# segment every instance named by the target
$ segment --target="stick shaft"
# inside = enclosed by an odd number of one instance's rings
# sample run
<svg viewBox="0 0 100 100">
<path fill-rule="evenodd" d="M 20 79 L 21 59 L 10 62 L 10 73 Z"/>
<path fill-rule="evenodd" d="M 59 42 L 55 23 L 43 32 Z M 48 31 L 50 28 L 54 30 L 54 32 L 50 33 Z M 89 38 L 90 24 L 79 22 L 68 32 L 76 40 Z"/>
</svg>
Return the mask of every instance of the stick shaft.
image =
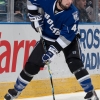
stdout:
<svg viewBox="0 0 100 100">
<path fill-rule="evenodd" d="M 55 100 L 54 89 L 53 83 L 52 76 L 50 69 L 50 65 L 48 64 L 47 63 L 48 68 L 48 72 L 49 72 L 50 79 L 52 90 L 53 100 Z M 45 53 L 47 51 L 46 48 L 44 40 L 42 38 L 43 49 L 44 47 Z M 42 36 L 42 33 L 40 27 L 39 28 L 39 32 Z"/>
</svg>

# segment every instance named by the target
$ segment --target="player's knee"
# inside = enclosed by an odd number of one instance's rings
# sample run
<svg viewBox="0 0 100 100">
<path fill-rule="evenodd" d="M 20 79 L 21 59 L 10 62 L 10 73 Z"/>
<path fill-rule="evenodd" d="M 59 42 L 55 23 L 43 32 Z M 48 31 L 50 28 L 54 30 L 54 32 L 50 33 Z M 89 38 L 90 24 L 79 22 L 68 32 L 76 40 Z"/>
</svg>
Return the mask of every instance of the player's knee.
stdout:
<svg viewBox="0 0 100 100">
<path fill-rule="evenodd" d="M 66 61 L 71 72 L 73 73 L 79 69 L 83 68 L 84 67 L 83 62 L 79 59 L 75 58 L 71 58 Z"/>
<path fill-rule="evenodd" d="M 33 63 L 27 62 L 25 65 L 24 69 L 26 72 L 27 73 L 31 75 L 34 75 L 38 73 L 40 69 L 40 66 L 36 65 Z"/>
<path fill-rule="evenodd" d="M 77 80 L 78 80 L 84 77 L 84 76 L 88 76 L 89 75 L 88 71 L 84 68 L 80 69 L 80 70 L 75 72 L 74 75 L 75 75 Z"/>
<path fill-rule="evenodd" d="M 77 79 L 79 79 L 83 77 L 88 75 L 88 71 L 84 68 L 83 61 L 82 63 L 81 59 L 71 58 L 67 60 L 68 66 L 71 72 L 75 75 Z"/>
<path fill-rule="evenodd" d="M 31 80 L 35 74 L 37 74 L 40 70 L 40 66 L 38 66 L 32 63 L 26 62 L 25 66 L 21 73 L 20 74 L 20 75 L 23 79 L 27 81 L 31 81 Z"/>
</svg>

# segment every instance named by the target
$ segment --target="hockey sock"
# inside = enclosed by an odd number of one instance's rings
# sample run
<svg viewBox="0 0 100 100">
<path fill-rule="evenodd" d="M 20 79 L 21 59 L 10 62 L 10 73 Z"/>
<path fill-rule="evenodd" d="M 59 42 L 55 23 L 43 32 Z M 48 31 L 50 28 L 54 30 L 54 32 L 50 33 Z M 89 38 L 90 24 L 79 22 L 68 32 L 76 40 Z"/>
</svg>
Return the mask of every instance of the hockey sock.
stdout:
<svg viewBox="0 0 100 100">
<path fill-rule="evenodd" d="M 20 76 L 19 76 L 16 81 L 16 84 L 14 86 L 15 90 L 19 91 L 20 92 L 24 89 L 29 82 L 25 80 Z"/>
<path fill-rule="evenodd" d="M 88 92 L 93 90 L 93 86 L 91 82 L 91 80 L 88 74 L 87 76 L 85 76 L 79 79 L 78 81 L 86 93 L 87 92 Z"/>
<path fill-rule="evenodd" d="M 88 92 L 93 90 L 93 87 L 90 76 L 87 71 L 88 70 L 84 69 L 76 73 L 75 74 L 75 75 L 82 88 L 83 88 L 85 92 Z"/>
</svg>

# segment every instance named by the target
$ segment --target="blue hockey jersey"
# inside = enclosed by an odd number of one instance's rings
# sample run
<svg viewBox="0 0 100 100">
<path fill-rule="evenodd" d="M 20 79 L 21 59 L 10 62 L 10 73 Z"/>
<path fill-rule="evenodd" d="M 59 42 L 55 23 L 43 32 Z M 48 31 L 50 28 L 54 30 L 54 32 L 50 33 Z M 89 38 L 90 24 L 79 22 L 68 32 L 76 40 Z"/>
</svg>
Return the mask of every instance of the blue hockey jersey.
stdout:
<svg viewBox="0 0 100 100">
<path fill-rule="evenodd" d="M 54 39 L 59 43 L 62 48 L 64 48 L 70 44 L 75 37 L 77 33 L 78 28 L 79 16 L 77 8 L 72 4 L 67 10 L 59 11 L 61 12 L 54 13 L 55 7 L 57 0 L 29 0 L 33 6 L 34 5 L 35 5 L 42 8 L 44 11 L 44 23 L 42 29 L 43 27 L 43 33 L 42 31 L 43 36 L 48 37 L 46 38 Z"/>
</svg>

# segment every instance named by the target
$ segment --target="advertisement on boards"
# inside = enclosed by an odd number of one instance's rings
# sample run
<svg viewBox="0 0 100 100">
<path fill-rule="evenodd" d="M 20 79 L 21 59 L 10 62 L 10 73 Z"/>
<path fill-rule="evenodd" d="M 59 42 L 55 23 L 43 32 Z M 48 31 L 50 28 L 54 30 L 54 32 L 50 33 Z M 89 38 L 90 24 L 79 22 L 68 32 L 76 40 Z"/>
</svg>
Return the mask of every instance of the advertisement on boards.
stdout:
<svg viewBox="0 0 100 100">
<path fill-rule="evenodd" d="M 24 65 L 27 60 L 28 56 L 29 56 L 36 43 L 40 38 L 40 34 L 35 32 L 31 27 L 30 24 L 25 25 L 24 23 L 23 25 L 17 24 L 10 24 L 3 24 L 5 25 L 0 25 L 0 77 L 1 81 L 8 81 L 7 77 L 9 77 L 9 81 L 15 81 L 18 76 Z M 99 54 L 100 48 L 100 25 L 79 25 L 79 32 L 81 36 L 80 42 L 82 57 L 82 61 L 84 62 L 84 66 L 90 73 L 91 74 L 98 74 L 100 71 L 100 52 Z M 50 67 L 54 78 L 65 77 L 69 77 L 73 76 L 70 72 L 65 62 L 65 61 L 62 51 L 61 53 L 57 55 L 57 57 L 54 61 L 54 62 L 50 64 Z M 47 67 L 44 67 L 35 78 L 36 79 L 48 78 L 49 75 L 48 74 Z M 2 77 L 3 75 L 3 79 Z"/>
<path fill-rule="evenodd" d="M 80 25 L 79 30 L 81 36 L 80 43 L 82 51 L 82 60 L 86 69 L 88 69 L 90 73 L 94 74 L 98 74 L 100 71 L 100 26 L 98 25 Z"/>
</svg>

